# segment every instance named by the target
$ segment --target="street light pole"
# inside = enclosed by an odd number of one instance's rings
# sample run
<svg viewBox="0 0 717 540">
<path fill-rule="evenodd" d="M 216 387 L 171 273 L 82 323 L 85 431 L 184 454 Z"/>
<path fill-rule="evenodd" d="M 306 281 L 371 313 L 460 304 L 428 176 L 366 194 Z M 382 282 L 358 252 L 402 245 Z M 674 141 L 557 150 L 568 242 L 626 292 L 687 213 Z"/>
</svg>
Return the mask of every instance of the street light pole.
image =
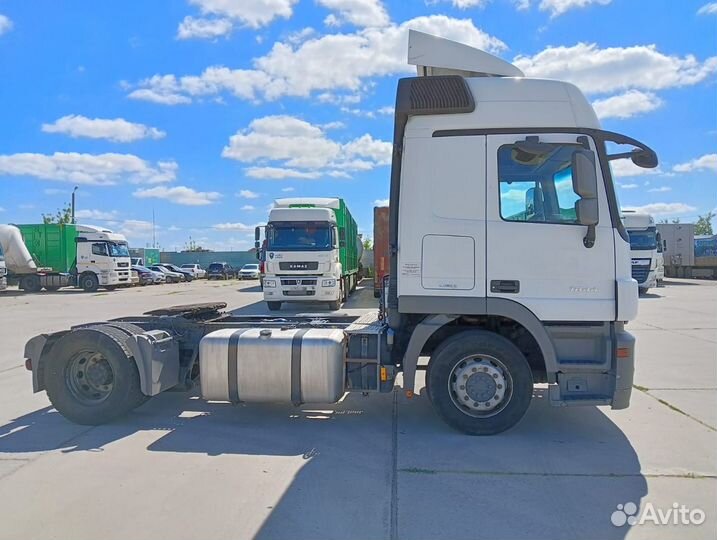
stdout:
<svg viewBox="0 0 717 540">
<path fill-rule="evenodd" d="M 75 225 L 75 194 L 78 189 L 78 186 L 75 186 L 72 192 L 71 201 L 71 223 Z"/>
</svg>

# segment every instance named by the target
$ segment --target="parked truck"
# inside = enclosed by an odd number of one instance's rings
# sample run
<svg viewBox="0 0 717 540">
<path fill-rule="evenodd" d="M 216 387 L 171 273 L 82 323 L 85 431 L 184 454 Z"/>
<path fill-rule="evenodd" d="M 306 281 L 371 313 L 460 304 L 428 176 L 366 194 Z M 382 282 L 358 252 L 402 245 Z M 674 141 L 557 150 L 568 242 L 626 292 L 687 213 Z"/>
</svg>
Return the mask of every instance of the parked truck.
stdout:
<svg viewBox="0 0 717 540">
<path fill-rule="evenodd" d="M 389 244 L 389 207 L 375 207 L 374 210 L 373 240 L 374 258 L 374 297 L 379 298 L 382 290 L 385 277 L 389 274 L 390 257 Z"/>
<path fill-rule="evenodd" d="M 654 219 L 651 215 L 626 209 L 622 209 L 622 216 L 623 224 L 629 235 L 632 276 L 638 283 L 639 291 L 643 293 L 656 286 L 664 277 L 664 263 L 662 246 Z"/>
<path fill-rule="evenodd" d="M 263 287 L 264 297 L 270 311 L 279 310 L 283 302 L 327 302 L 332 310 L 336 310 L 356 288 L 362 247 L 356 223 L 342 198 L 286 198 L 276 200 L 272 209 L 264 232 L 266 240 L 265 248 L 260 244 L 261 228 L 257 226 L 255 242 L 257 253 L 264 251 Z"/>
<path fill-rule="evenodd" d="M 695 224 L 664 224 L 660 223 L 656 226 L 660 235 L 665 259 L 665 273 L 666 277 L 689 278 L 717 278 L 717 235 L 695 235 Z"/>
<path fill-rule="evenodd" d="M 147 267 L 160 264 L 160 250 L 156 248 L 130 248 L 129 251 L 132 266 L 143 266 Z"/>
<path fill-rule="evenodd" d="M 4 253 L 2 249 L 2 245 L 0 245 L 0 291 L 3 291 L 7 289 L 7 270 L 4 255 Z"/>
<path fill-rule="evenodd" d="M 231 315 L 221 303 L 181 306 L 40 335 L 27 342 L 25 353 L 36 393 L 45 389 L 55 409 L 74 422 L 97 425 L 126 413 L 153 396 L 170 389 L 188 389 L 198 380 L 203 399 L 231 402 L 334 403 L 347 393 L 392 392 L 399 372 L 406 398 L 414 397 L 417 370 L 425 369 L 425 396 L 442 419 L 459 431 L 479 435 L 496 434 L 518 423 L 530 404 L 536 382 L 550 385 L 544 399 L 555 406 L 606 405 L 618 410 L 628 407 L 632 388 L 635 339 L 624 327 L 638 312 L 637 282 L 631 277 L 629 237 L 621 221 L 610 161 L 629 157 L 639 167 L 656 168 L 657 156 L 649 147 L 627 136 L 602 130 L 591 105 L 577 87 L 565 82 L 526 78 L 516 67 L 490 55 L 458 43 L 410 31 L 409 62 L 417 66 L 419 76 L 398 80 L 390 184 L 389 227 L 390 266 L 388 292 L 382 309 L 357 317 L 339 313 L 280 317 Z M 296 258 L 276 260 L 276 253 L 293 253 L 268 247 L 268 264 L 305 262 Z M 337 245 L 328 231 L 311 242 L 323 250 Z M 316 208 L 305 208 L 320 228 L 333 222 Z M 627 146 L 626 151 L 609 155 L 606 142 Z M 290 266 L 285 270 L 270 267 L 268 273 L 297 271 Z M 427 365 L 418 366 L 418 357 L 429 357 Z"/>
<path fill-rule="evenodd" d="M 27 292 L 52 291 L 69 286 L 79 287 L 89 292 L 96 290 L 100 287 L 111 289 L 130 282 L 130 260 L 125 237 L 110 230 L 94 226 L 67 224 L 28 224 L 24 225 L 0 225 L 0 245 L 4 251 L 9 280 L 17 283 L 20 289 Z"/>
</svg>

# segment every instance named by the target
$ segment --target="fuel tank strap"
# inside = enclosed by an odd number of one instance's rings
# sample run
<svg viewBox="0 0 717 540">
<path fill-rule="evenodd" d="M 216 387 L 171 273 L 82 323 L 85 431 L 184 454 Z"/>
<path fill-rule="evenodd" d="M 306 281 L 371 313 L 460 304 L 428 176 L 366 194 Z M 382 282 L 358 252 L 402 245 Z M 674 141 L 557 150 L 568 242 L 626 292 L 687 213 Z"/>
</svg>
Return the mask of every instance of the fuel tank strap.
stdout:
<svg viewBox="0 0 717 540">
<path fill-rule="evenodd" d="M 307 328 L 303 328 L 298 330 L 292 339 L 291 362 L 291 400 L 294 406 L 298 406 L 302 403 L 301 378 L 301 353 L 303 336 L 310 330 Z"/>
<path fill-rule="evenodd" d="M 232 403 L 240 403 L 238 384 L 238 342 L 241 335 L 249 329 L 245 328 L 243 329 L 239 329 L 233 333 L 230 337 L 228 345 L 228 382 L 229 398 Z"/>
</svg>

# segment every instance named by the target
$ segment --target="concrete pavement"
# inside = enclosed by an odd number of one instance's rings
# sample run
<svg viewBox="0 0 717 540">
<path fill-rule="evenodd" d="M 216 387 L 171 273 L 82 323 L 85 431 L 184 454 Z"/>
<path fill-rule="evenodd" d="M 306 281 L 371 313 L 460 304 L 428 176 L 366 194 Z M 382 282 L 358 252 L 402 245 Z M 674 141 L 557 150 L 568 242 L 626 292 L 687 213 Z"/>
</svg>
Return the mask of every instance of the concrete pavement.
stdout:
<svg viewBox="0 0 717 540">
<path fill-rule="evenodd" d="M 11 538 L 293 538 L 487 538 L 498 539 L 529 538 L 714 538 L 717 501 L 717 282 L 674 280 L 641 300 L 639 319 L 628 326 L 638 338 L 636 378 L 631 407 L 623 412 L 594 407 L 557 409 L 548 405 L 546 388 L 537 387 L 530 411 L 517 427 L 501 435 L 484 438 L 467 437 L 451 430 L 437 418 L 423 392 L 407 401 L 400 392 L 366 398 L 350 394 L 338 404 L 316 407 L 207 404 L 193 395 L 170 393 L 154 398 L 123 420 L 95 428 L 70 424 L 50 408 L 44 393 L 32 395 L 29 374 L 21 367 L 23 343 L 32 335 L 77 323 L 133 314 L 159 307 L 202 301 L 224 301 L 244 314 L 264 313 L 260 290 L 253 283 L 201 282 L 85 295 L 71 292 L 48 295 L 0 295 L 0 334 L 4 346 L 0 364 L 0 539 Z M 667 510 L 675 503 L 706 511 L 703 525 L 642 525 L 615 527 L 609 518 L 619 505 L 629 502 Z M 368 308 L 374 304 L 370 288 L 357 291 L 345 310 Z"/>
</svg>

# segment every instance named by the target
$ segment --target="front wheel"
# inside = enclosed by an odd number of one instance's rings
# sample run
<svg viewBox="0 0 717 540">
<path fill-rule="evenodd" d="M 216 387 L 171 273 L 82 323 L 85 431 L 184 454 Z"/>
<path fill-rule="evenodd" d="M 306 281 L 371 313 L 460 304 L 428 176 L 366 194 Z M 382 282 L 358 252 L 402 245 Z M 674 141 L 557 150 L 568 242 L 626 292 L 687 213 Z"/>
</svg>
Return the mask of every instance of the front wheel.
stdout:
<svg viewBox="0 0 717 540">
<path fill-rule="evenodd" d="M 91 273 L 86 273 L 88 274 L 83 274 L 80 278 L 80 287 L 86 292 L 94 292 L 98 289 L 99 285 L 99 281 L 96 275 Z"/>
<path fill-rule="evenodd" d="M 433 407 L 445 422 L 455 429 L 471 435 L 493 435 L 504 431 L 515 425 L 525 414 L 532 398 L 533 384 L 532 371 L 522 352 L 509 340 L 492 332 L 477 330 L 462 332 L 446 340 L 436 349 L 431 357 L 427 374 L 427 391 Z"/>
</svg>

